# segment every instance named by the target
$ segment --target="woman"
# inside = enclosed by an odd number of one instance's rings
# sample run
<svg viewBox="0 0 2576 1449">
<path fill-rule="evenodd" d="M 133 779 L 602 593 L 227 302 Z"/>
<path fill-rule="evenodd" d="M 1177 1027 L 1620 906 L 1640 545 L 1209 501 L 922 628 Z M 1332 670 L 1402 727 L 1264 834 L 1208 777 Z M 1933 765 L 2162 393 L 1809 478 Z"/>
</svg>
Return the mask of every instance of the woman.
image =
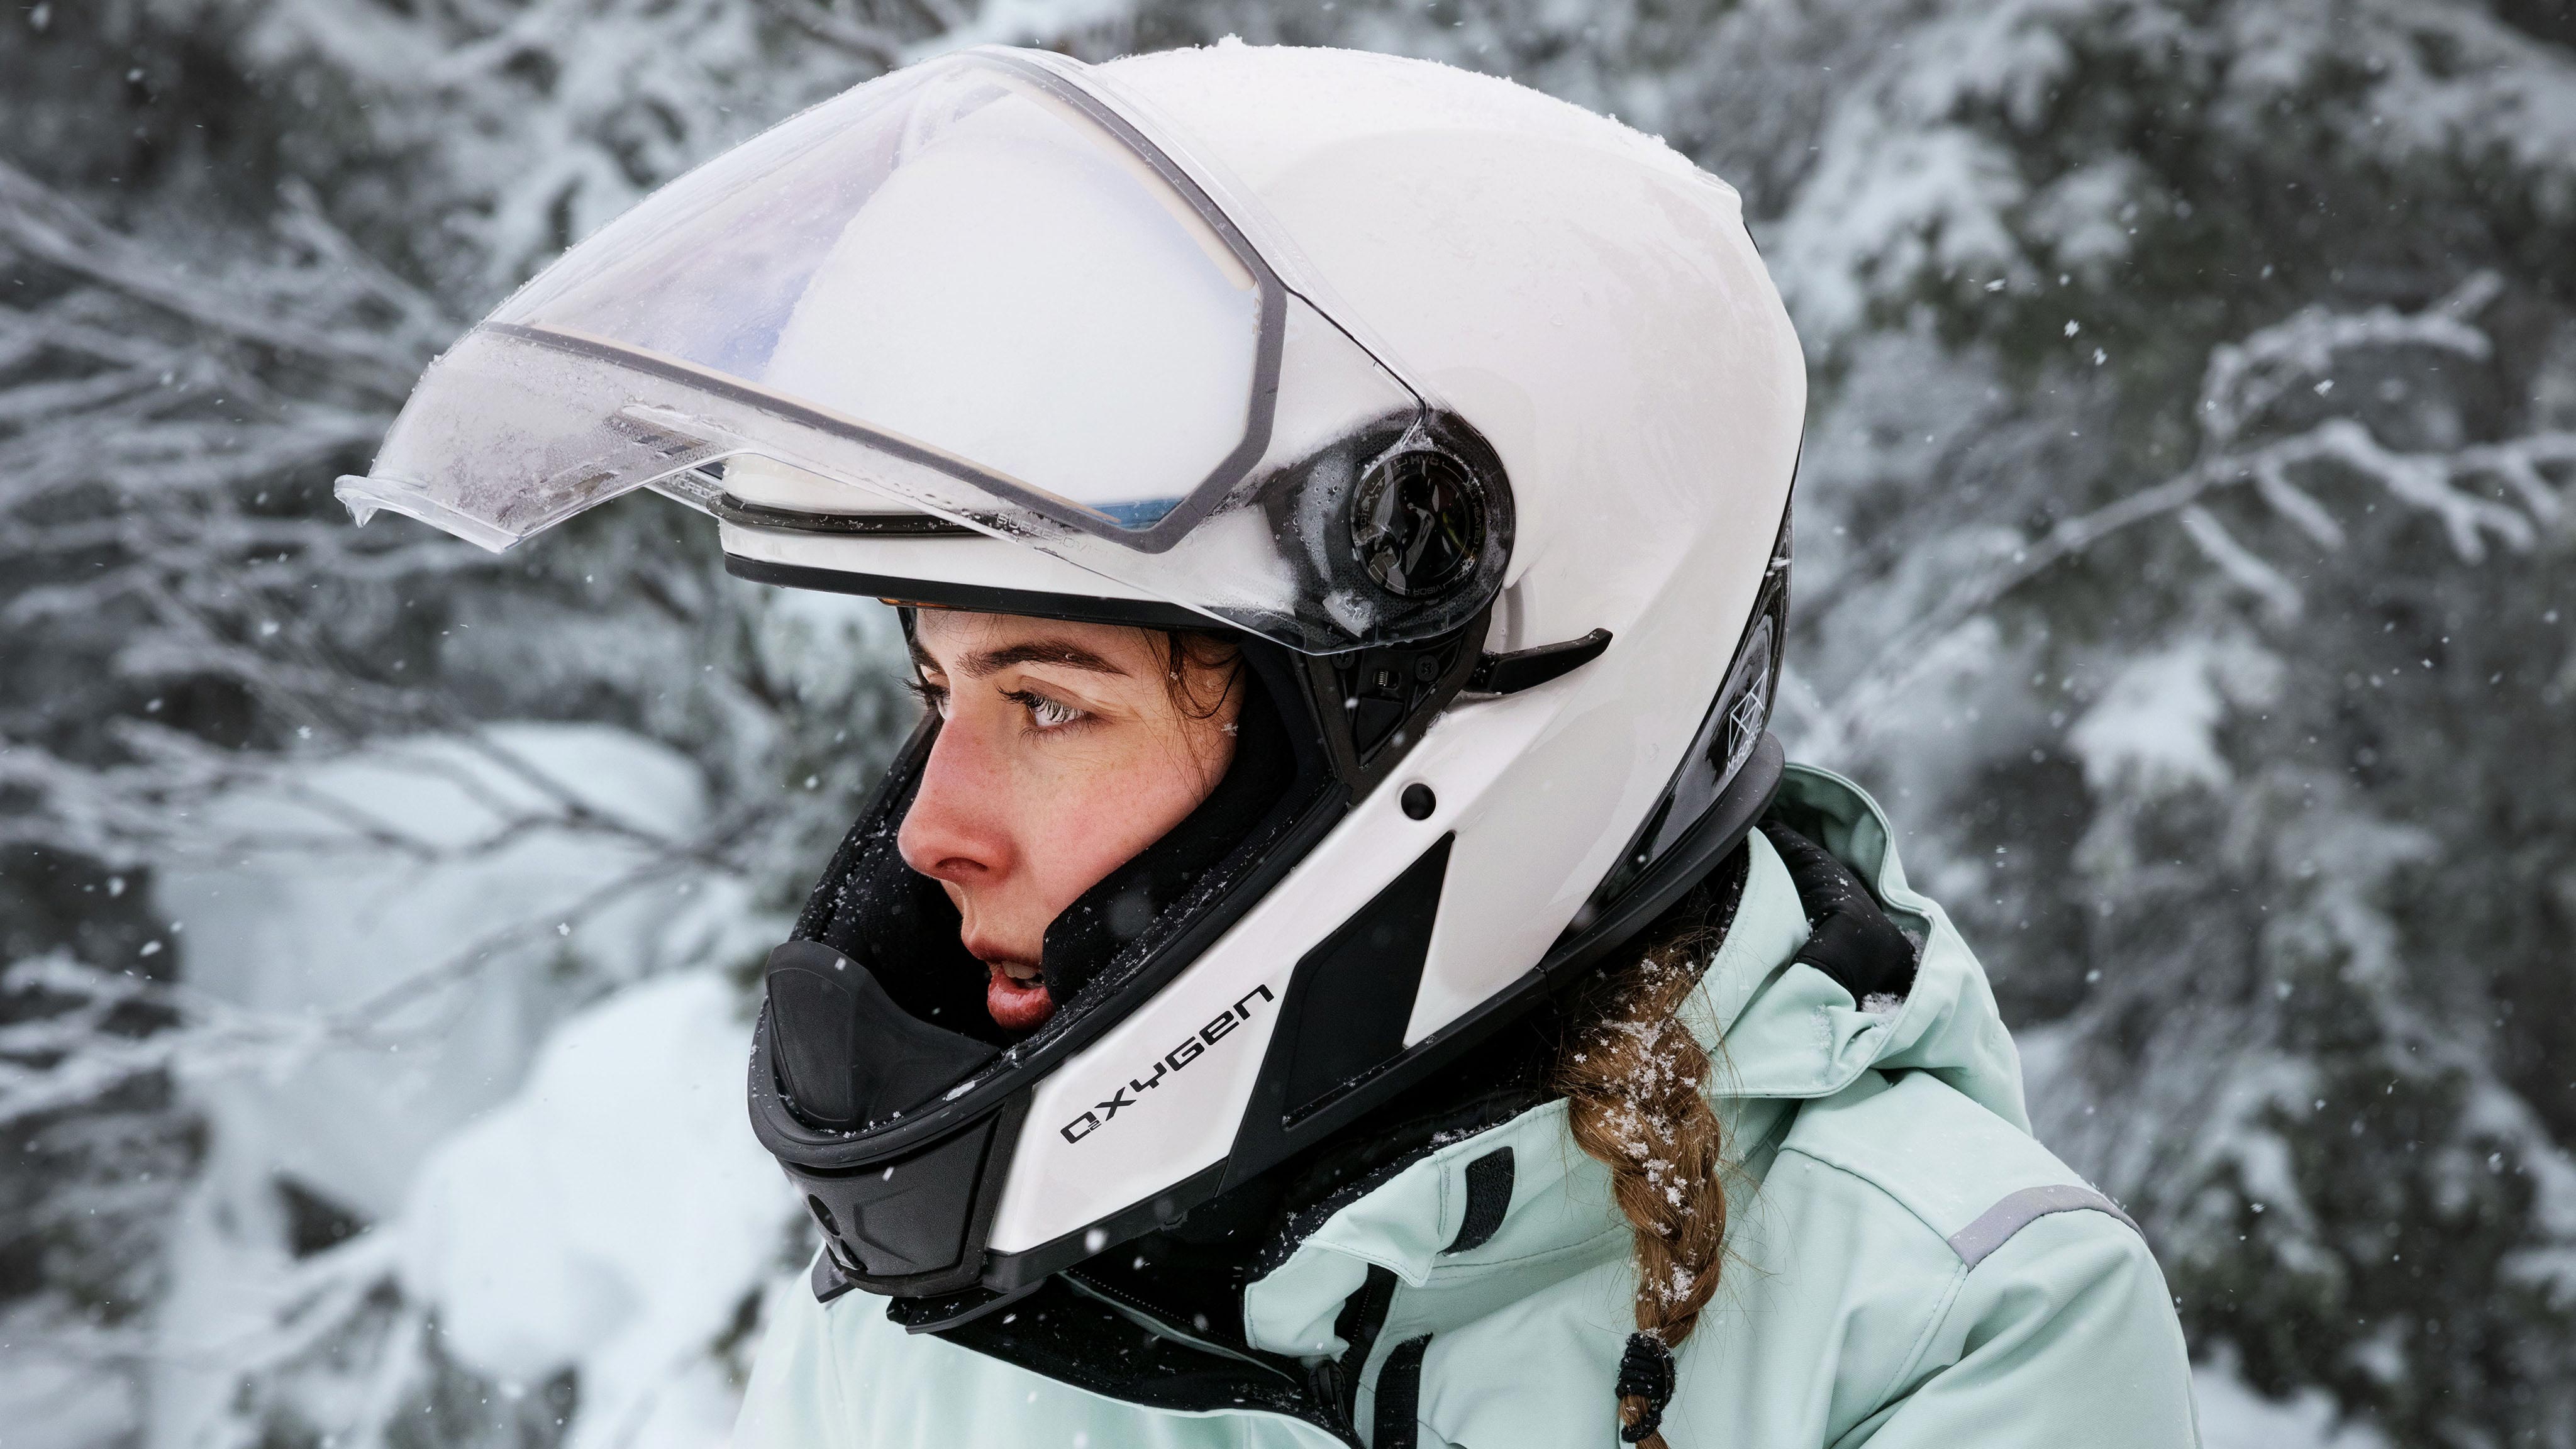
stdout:
<svg viewBox="0 0 2576 1449">
<path fill-rule="evenodd" d="M 881 598 L 902 608 L 926 714 L 770 962 L 749 1080 L 753 1121 L 823 1234 L 807 1284 L 775 1300 L 738 1435 L 744 1444 L 1710 1445 L 2192 1443 L 2186 1355 L 2161 1275 L 2129 1222 L 2029 1137 L 2015 1056 L 1978 968 L 1938 907 L 1909 890 L 1878 809 L 1847 781 L 1785 765 L 1764 729 L 1778 669 L 1804 365 L 1729 191 L 1650 139 L 1500 81 L 1382 57 L 1227 46 L 1090 67 L 1026 52 L 970 51 L 863 86 L 685 177 L 542 274 L 431 369 L 351 504 L 399 509 L 498 548 L 626 489 L 648 485 L 713 512 L 734 574 Z"/>
<path fill-rule="evenodd" d="M 868 1303 L 795 1294 L 775 1307 L 737 1442 L 830 1445 L 960 1443 L 1500 1445 L 1584 1442 L 1581 1426 L 1646 1444 L 2186 1444 L 2195 1442 L 2183 1346 L 2158 1272 L 2130 1226 L 2020 1130 L 2017 1077 L 1975 966 L 1938 910 L 1906 890 L 1877 809 L 1845 781 L 1793 766 L 1769 820 L 1579 996 L 1472 1055 L 1459 1078 L 1416 1089 L 1302 1165 L 1064 1275 L 1081 1296 L 1014 1300 L 1041 1332 L 912 1336 Z M 1203 804 L 1237 760 L 1244 716 L 1271 708 L 1221 640 L 1036 618 L 923 610 L 912 626 L 919 686 L 940 724 L 899 831 L 901 858 L 954 902 L 965 948 L 989 967 L 989 1023 L 1016 1038 L 1054 1010 L 1039 966 L 1064 908 Z M 1928 1033 L 1820 1036 L 1819 1012 L 1848 1011 L 1856 993 L 1878 1018 L 1926 1012 L 1945 1023 Z M 1882 895 L 1930 924 L 1921 958 L 1850 872 L 1799 828 L 1838 842 Z M 1295 1402 L 1264 1362 L 1304 1369 L 1305 1403 Z M 1902 1004 L 1868 990 L 1912 978 Z"/>
</svg>

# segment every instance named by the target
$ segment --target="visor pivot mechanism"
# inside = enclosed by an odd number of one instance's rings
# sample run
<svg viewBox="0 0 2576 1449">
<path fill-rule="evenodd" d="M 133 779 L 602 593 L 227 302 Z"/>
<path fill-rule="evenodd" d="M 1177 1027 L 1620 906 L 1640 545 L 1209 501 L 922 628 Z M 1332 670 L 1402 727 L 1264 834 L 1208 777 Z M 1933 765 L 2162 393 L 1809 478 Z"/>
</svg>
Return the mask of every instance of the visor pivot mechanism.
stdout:
<svg viewBox="0 0 2576 1449">
<path fill-rule="evenodd" d="M 1485 546 L 1489 508 L 1486 486 L 1474 469 L 1447 450 L 1411 435 L 1367 466 L 1352 497 L 1350 522 L 1354 552 L 1375 582 L 1398 599 L 1442 596 L 1473 575 Z"/>
</svg>

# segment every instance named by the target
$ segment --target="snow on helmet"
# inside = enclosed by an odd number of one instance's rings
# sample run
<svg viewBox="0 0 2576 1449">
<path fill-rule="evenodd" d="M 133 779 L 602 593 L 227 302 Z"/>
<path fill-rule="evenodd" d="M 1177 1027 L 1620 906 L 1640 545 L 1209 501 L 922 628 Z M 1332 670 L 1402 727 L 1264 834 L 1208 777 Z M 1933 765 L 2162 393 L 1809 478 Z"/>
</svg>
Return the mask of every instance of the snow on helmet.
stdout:
<svg viewBox="0 0 2576 1449">
<path fill-rule="evenodd" d="M 1066 911 L 1046 935 L 1054 1016 L 1024 1040 L 994 1036 L 971 961 L 962 998 L 935 967 L 960 956 L 953 908 L 893 848 L 937 724 L 926 720 L 859 819 L 772 967 L 751 1073 L 752 1119 L 827 1235 L 816 1289 L 884 1292 L 917 1328 L 958 1322 L 1285 1162 L 1435 1070 L 1629 940 L 1743 838 L 1780 776 L 1767 724 L 1786 609 L 1787 509 L 1805 406 L 1801 351 L 1728 189 L 1653 139 L 1508 82 L 1414 60 L 1230 44 L 1088 66 L 1052 54 L 985 47 L 909 67 L 815 107 L 673 182 L 547 268 L 430 367 L 368 476 L 340 480 L 353 511 L 398 510 L 497 549 L 632 488 L 650 487 L 714 514 L 734 574 L 915 604 L 1234 634 L 1254 685 L 1236 765 L 1200 810 Z"/>
</svg>

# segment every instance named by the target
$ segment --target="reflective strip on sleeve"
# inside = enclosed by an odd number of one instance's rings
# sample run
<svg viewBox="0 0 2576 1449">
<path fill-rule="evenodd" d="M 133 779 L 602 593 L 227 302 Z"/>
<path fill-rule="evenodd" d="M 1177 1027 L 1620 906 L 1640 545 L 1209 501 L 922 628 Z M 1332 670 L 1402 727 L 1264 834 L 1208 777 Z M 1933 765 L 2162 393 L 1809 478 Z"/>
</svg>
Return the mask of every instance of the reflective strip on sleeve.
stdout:
<svg viewBox="0 0 2576 1449">
<path fill-rule="evenodd" d="M 2066 1211 L 2096 1211 L 2111 1216 L 2138 1232 L 2136 1223 L 2107 1197 L 2090 1188 L 2066 1183 L 2028 1188 L 2009 1194 L 1947 1241 L 1966 1266 L 1973 1269 L 2028 1224 L 2041 1217 Z"/>
</svg>

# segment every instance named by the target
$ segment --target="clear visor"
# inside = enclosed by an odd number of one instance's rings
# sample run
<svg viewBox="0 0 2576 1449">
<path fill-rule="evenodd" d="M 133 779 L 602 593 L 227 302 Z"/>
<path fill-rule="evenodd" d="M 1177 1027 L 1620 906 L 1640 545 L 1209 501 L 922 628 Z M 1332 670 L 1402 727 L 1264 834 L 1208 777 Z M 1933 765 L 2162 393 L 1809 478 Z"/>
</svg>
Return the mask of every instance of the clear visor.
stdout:
<svg viewBox="0 0 2576 1449">
<path fill-rule="evenodd" d="M 948 57 L 872 82 L 798 116 L 671 184 L 547 268 L 431 366 L 397 420 L 369 476 L 341 479 L 339 494 L 361 518 L 390 508 L 497 551 L 616 495 L 650 485 L 686 497 L 738 456 L 771 459 L 849 488 L 848 512 L 920 510 L 1017 541 L 1221 621 L 1315 652 L 1424 637 L 1470 618 L 1500 580 L 1501 541 L 1437 598 L 1405 597 L 1343 559 L 1354 440 L 1419 435 L 1429 416 L 1418 394 L 1282 281 L 1198 183 L 1067 61 L 989 49 Z"/>
</svg>

